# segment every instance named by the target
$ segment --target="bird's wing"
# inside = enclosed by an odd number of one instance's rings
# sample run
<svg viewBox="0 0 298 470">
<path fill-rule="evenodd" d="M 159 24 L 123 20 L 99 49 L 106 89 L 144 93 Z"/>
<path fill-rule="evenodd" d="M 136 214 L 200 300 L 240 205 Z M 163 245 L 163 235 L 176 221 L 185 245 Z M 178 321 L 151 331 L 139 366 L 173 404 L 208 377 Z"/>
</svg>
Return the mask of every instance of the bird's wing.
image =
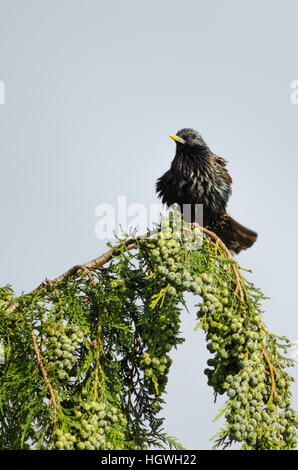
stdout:
<svg viewBox="0 0 298 470">
<path fill-rule="evenodd" d="M 156 190 L 158 197 L 162 199 L 162 203 L 165 204 L 169 206 L 175 203 L 176 202 L 175 197 L 175 190 L 176 186 L 173 181 L 173 174 L 171 170 L 167 170 L 160 178 L 159 177 L 156 183 Z"/>
<path fill-rule="evenodd" d="M 221 167 L 225 168 L 228 162 L 223 158 L 213 153 L 212 154 L 212 158 L 215 164 L 219 165 Z"/>
<path fill-rule="evenodd" d="M 233 193 L 231 187 L 232 183 L 232 179 L 226 167 L 226 166 L 228 162 L 223 158 L 215 154 L 212 154 L 212 159 L 220 174 L 223 180 L 225 181 L 229 188 L 229 194 Z"/>
</svg>

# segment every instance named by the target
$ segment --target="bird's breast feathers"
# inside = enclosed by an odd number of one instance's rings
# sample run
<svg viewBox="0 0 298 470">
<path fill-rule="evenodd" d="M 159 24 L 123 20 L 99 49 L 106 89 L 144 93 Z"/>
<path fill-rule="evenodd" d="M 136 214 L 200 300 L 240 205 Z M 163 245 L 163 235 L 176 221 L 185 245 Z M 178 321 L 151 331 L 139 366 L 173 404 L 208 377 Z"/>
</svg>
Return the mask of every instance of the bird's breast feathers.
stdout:
<svg viewBox="0 0 298 470">
<path fill-rule="evenodd" d="M 175 203 L 180 205 L 187 204 L 203 204 L 204 208 L 204 213 L 208 213 L 212 218 L 212 214 L 217 215 L 225 210 L 229 194 L 229 186 L 224 180 L 218 179 L 216 172 L 207 173 L 204 171 L 187 167 L 176 171 L 172 168 L 165 173 L 157 182 L 157 191 L 163 202 L 169 206 Z"/>
</svg>

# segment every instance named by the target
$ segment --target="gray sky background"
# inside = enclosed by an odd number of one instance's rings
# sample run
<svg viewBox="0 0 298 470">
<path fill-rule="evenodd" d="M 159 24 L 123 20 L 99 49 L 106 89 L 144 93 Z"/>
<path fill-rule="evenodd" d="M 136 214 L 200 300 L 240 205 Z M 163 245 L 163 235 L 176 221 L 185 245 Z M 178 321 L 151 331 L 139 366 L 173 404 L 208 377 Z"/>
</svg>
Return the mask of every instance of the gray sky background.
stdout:
<svg viewBox="0 0 298 470">
<path fill-rule="evenodd" d="M 102 202 L 116 204 L 118 195 L 125 195 L 128 203 L 156 204 L 155 181 L 169 166 L 176 147 L 168 136 L 184 126 L 198 129 L 211 149 L 228 160 L 233 183 L 233 192 L 228 208 L 233 217 L 260 234 L 256 246 L 238 256 L 239 264 L 254 271 L 250 279 L 272 299 L 265 304 L 264 320 L 270 331 L 297 341 L 298 333 L 296 264 L 298 260 L 297 237 L 298 105 L 290 103 L 291 82 L 298 79 L 298 31 L 297 26 L 298 4 L 293 1 L 185 0 L 118 1 L 90 0 L 0 0 L 0 79 L 5 82 L 6 103 L 0 106 L 1 206 L 0 285 L 11 283 L 17 294 L 31 290 L 47 277 L 51 279 L 75 264 L 88 261 L 105 250 L 105 241 L 95 238 L 95 207 Z M 184 345 L 173 354 L 174 362 L 168 385 L 165 429 L 169 434 L 177 436 L 187 449 L 211 449 L 209 438 L 219 430 L 220 423 L 211 423 L 224 400 L 213 403 L 212 389 L 208 387 L 203 373 L 208 356 L 203 334 L 193 331 L 195 324 L 195 309 L 183 314 Z M 294 407 L 298 408 L 298 382 L 293 385 Z M 298 381 L 298 365 L 289 371 Z M 189 297 L 190 308 L 195 300 Z"/>
</svg>

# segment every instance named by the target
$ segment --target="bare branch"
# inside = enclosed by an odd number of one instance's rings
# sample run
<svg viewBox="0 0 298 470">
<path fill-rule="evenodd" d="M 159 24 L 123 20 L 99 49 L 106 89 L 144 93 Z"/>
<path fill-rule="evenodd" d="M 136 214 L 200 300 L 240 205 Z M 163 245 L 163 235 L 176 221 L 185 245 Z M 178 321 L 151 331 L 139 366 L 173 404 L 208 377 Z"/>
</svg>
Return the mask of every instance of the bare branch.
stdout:
<svg viewBox="0 0 298 470">
<path fill-rule="evenodd" d="M 113 257 L 118 255 L 123 244 L 120 243 L 107 252 L 92 260 L 83 264 L 79 264 L 75 265 L 59 276 L 51 280 L 46 279 L 36 288 L 27 294 L 25 295 L 31 295 L 43 287 L 48 283 L 58 283 L 67 280 L 71 276 L 75 274 L 80 270 L 87 273 L 90 279 L 90 269 L 103 266 L 113 258 Z M 205 233 L 212 238 L 215 242 L 221 246 L 226 254 L 228 259 L 234 259 L 231 253 L 219 237 L 215 233 L 204 227 L 198 227 Z M 244 297 L 240 277 L 237 267 L 234 263 L 232 266 L 234 272 L 241 302 L 244 303 Z M 137 244 L 137 238 L 129 238 L 125 243 L 127 251 L 135 248 Z M 20 303 L 16 302 L 9 307 L 8 311 L 11 313 L 17 309 Z M 156 234 L 156 230 L 149 234 L 151 235 Z M 145 239 L 144 237 L 140 237 L 140 239 Z"/>
</svg>

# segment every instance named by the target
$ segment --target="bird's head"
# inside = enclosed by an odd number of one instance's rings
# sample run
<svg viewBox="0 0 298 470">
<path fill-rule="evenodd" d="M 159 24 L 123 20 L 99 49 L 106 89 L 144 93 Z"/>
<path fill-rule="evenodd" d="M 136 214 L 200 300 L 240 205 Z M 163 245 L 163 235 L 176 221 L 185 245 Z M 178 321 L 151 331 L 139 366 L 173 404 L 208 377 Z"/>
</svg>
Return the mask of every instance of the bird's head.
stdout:
<svg viewBox="0 0 298 470">
<path fill-rule="evenodd" d="M 176 135 L 170 135 L 171 138 L 176 142 L 177 146 L 177 150 L 183 150 L 187 152 L 192 151 L 197 151 L 208 148 L 206 144 L 198 132 L 190 128 L 185 128 L 178 131 Z"/>
</svg>

